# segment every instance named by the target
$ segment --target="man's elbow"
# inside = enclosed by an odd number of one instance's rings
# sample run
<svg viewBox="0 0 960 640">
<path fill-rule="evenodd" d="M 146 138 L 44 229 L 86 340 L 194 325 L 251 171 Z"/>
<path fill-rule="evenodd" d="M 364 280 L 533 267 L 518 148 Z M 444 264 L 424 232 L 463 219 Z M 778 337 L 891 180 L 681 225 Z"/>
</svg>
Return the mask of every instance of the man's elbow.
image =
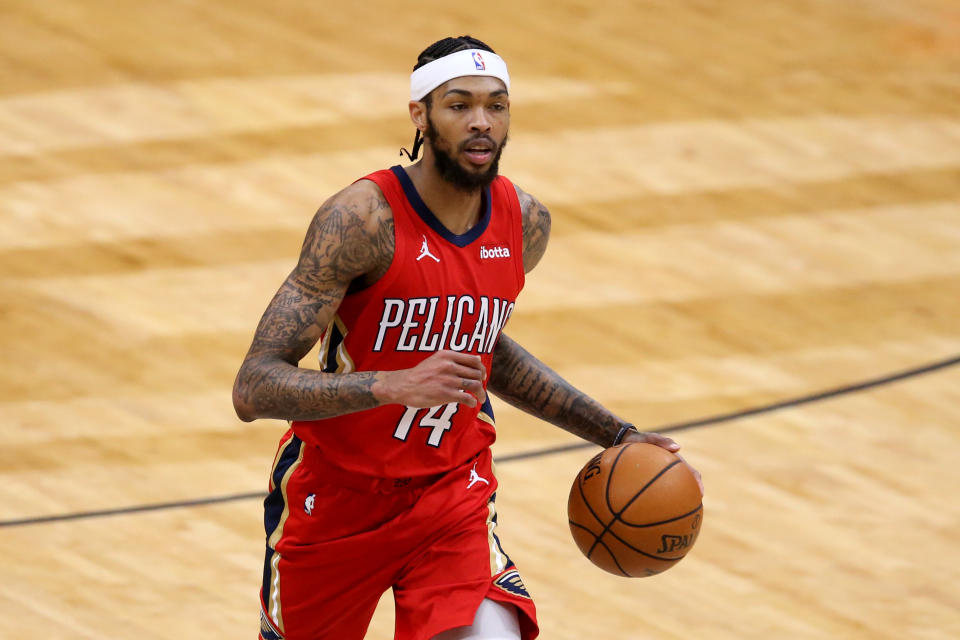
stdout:
<svg viewBox="0 0 960 640">
<path fill-rule="evenodd" d="M 250 422 L 258 418 L 255 405 L 247 384 L 245 384 L 245 370 L 242 368 L 238 375 L 233 388 L 232 395 L 233 406 L 237 416 L 241 420 L 245 422 Z"/>
<path fill-rule="evenodd" d="M 233 392 L 233 406 L 236 414 L 239 419 L 245 422 L 251 422 L 257 418 L 254 408 L 250 402 L 235 388 Z"/>
</svg>

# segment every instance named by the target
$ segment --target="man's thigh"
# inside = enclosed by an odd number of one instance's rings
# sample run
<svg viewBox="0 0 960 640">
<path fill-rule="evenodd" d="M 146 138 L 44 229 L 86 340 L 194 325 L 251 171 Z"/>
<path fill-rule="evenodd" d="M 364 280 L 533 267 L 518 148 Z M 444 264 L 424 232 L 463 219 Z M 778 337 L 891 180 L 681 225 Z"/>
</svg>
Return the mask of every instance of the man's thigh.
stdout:
<svg viewBox="0 0 960 640">
<path fill-rule="evenodd" d="M 292 561 L 267 549 L 268 563 L 272 555 L 274 582 L 264 584 L 261 593 L 261 639 L 266 640 L 361 640 L 364 636 L 380 597 L 389 586 L 389 577 L 384 575 L 383 568 L 361 564 L 324 561 L 312 561 L 300 554 Z"/>
<path fill-rule="evenodd" d="M 394 587 L 396 606 L 396 640 L 427 640 L 446 630 L 471 625 L 482 601 L 487 598 L 511 605 L 521 612 L 520 627 L 524 638 L 534 638 L 537 633 L 535 608 L 515 566 L 503 549 L 496 532 L 495 483 L 476 482 L 476 477 L 493 480 L 494 476 L 489 453 L 485 453 L 452 476 L 452 481 L 425 496 L 426 500 L 417 508 L 429 506 L 429 500 L 436 500 L 437 504 L 453 504 L 459 512 L 454 522 L 439 535 L 434 535 L 415 558 L 405 565 Z M 438 513 L 442 510 L 435 506 L 431 512 Z"/>
<path fill-rule="evenodd" d="M 261 592 L 262 617 L 261 632 L 265 640 L 284 638 L 288 640 L 358 640 L 363 637 L 380 596 L 391 586 L 407 559 L 402 549 L 390 544 L 393 533 L 389 524 L 416 502 L 415 494 L 377 495 L 326 484 L 316 471 L 304 466 L 291 470 L 285 484 L 279 485 L 266 502 L 274 500 L 279 504 L 266 512 L 267 541 Z M 271 521 L 270 512 L 279 514 Z"/>
</svg>

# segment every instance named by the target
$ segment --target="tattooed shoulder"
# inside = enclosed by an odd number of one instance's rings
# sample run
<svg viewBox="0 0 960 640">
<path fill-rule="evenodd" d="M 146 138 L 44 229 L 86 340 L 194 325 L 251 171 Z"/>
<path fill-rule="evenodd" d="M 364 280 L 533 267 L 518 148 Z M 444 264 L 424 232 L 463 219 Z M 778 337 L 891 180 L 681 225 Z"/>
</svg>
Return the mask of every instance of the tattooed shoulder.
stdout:
<svg viewBox="0 0 960 640">
<path fill-rule="evenodd" d="M 393 214 L 379 187 L 370 181 L 362 180 L 348 187 L 325 202 L 314 216 L 302 249 L 298 268 L 301 272 L 317 274 L 329 283 L 348 284 L 358 278 L 379 278 L 389 267 L 395 247 Z"/>
<path fill-rule="evenodd" d="M 372 183 L 361 181 L 330 198 L 315 214 L 307 232 L 297 264 L 275 295 L 262 317 L 248 356 L 280 354 L 288 362 L 294 363 L 304 356 L 318 339 L 337 309 L 350 284 L 360 278 L 378 277 L 388 268 L 393 256 L 394 241 L 392 212 L 379 189 Z"/>
<path fill-rule="evenodd" d="M 521 207 L 523 227 L 523 250 L 524 270 L 529 273 L 539 262 L 546 250 L 549 238 L 551 226 L 551 217 L 547 208 L 533 196 L 527 193 L 520 188 L 515 186 Z"/>
</svg>

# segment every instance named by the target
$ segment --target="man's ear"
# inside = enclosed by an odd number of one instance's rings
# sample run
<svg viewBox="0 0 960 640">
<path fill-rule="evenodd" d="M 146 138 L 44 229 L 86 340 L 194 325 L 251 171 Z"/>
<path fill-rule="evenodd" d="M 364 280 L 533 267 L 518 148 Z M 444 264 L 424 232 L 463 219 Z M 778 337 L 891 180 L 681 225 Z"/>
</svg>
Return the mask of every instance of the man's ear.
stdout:
<svg viewBox="0 0 960 640">
<path fill-rule="evenodd" d="M 427 127 L 427 108 L 425 103 L 421 101 L 410 101 L 409 106 L 410 118 L 415 127 L 422 132 L 426 131 Z"/>
</svg>

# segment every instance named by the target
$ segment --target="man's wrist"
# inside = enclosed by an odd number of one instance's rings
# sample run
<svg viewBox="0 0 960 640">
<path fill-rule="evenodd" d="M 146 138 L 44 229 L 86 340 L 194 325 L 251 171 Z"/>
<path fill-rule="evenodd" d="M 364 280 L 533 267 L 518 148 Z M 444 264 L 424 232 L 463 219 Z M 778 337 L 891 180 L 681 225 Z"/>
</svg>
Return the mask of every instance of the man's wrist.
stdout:
<svg viewBox="0 0 960 640">
<path fill-rule="evenodd" d="M 373 382 L 371 386 L 371 392 L 379 406 L 390 404 L 398 404 L 399 400 L 397 399 L 391 383 L 391 371 L 379 371 L 374 374 Z"/>
<path fill-rule="evenodd" d="M 625 436 L 630 432 L 639 433 L 638 429 L 633 425 L 629 423 L 624 423 L 620 428 L 614 439 L 612 444 L 609 446 L 616 446 L 622 443 Z"/>
</svg>

